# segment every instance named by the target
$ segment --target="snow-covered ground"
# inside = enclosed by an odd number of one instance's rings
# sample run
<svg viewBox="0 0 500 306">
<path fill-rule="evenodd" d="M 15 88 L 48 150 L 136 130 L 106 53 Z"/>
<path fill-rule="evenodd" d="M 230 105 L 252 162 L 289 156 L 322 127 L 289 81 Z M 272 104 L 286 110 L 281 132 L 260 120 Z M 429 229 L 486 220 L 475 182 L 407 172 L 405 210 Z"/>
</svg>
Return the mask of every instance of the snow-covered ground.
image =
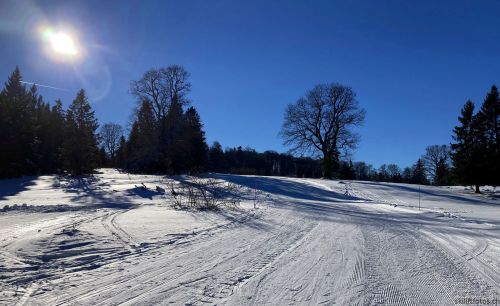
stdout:
<svg viewBox="0 0 500 306">
<path fill-rule="evenodd" d="M 213 174 L 215 178 L 243 186 L 241 204 L 216 211 L 196 211 L 173 209 L 167 186 L 171 182 L 188 179 L 184 177 L 170 178 L 148 175 L 130 175 L 109 169 L 104 169 L 92 179 L 72 180 L 50 176 L 0 181 L 0 305 L 129 305 L 174 304 L 277 305 L 354 304 L 455 305 L 465 302 L 500 299 L 500 200 L 497 194 L 475 195 L 461 187 L 435 187 L 353 181 L 341 181 Z M 156 190 L 156 186 L 167 189 L 167 195 Z"/>
</svg>

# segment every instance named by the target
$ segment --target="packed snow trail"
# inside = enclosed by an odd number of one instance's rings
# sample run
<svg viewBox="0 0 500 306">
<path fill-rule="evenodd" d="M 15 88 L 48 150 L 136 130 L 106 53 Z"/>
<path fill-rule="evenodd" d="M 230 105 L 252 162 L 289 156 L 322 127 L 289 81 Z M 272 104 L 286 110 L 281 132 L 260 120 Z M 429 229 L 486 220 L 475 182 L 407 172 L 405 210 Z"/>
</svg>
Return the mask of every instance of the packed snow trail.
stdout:
<svg viewBox="0 0 500 306">
<path fill-rule="evenodd" d="M 51 224 L 44 213 L 11 213 L 0 216 L 11 223 L 18 216 L 25 226 L 0 227 L 2 249 L 1 256 L 10 260 L 8 265 L 0 265 L 0 304 L 45 305 L 201 305 L 206 304 L 237 305 L 456 305 L 459 299 L 470 298 L 494 299 L 499 297 L 500 279 L 500 205 L 494 201 L 486 201 L 485 210 L 489 210 L 488 218 L 476 218 L 473 212 L 465 218 L 444 215 L 440 209 L 419 212 L 415 208 L 401 207 L 405 203 L 414 203 L 414 194 L 406 196 L 390 186 L 352 182 L 352 196 L 344 196 L 339 181 L 215 175 L 220 179 L 246 186 L 250 194 L 238 210 L 225 210 L 218 212 L 182 212 L 166 207 L 164 201 L 154 197 L 147 201 L 131 194 L 118 174 L 112 172 L 101 176 L 109 185 L 108 190 L 123 190 L 123 198 L 135 205 L 117 209 L 110 207 L 84 212 L 55 213 Z M 19 240 L 17 236 L 24 227 L 38 234 L 28 239 Z M 259 189 L 258 209 L 253 209 L 252 188 Z M 482 210 L 472 200 L 469 208 L 464 197 L 461 209 Z M 45 258 L 47 262 L 38 262 L 38 270 L 30 268 L 30 260 Z M 440 203 L 439 190 L 435 189 L 433 201 Z M 99 199 L 108 198 L 100 189 Z M 35 231 L 45 223 L 41 232 Z"/>
</svg>

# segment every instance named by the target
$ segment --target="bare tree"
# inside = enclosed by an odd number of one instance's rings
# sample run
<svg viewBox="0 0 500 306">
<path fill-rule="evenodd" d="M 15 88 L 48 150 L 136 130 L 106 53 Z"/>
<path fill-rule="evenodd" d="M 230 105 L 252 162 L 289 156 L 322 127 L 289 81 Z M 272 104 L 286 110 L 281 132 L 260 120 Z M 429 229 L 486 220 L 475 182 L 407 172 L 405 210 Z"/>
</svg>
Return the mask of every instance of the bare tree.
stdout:
<svg viewBox="0 0 500 306">
<path fill-rule="evenodd" d="M 187 95 L 191 88 L 191 84 L 189 81 L 189 73 L 182 67 L 178 65 L 172 65 L 165 68 L 156 69 L 152 69 L 144 73 L 143 77 L 139 80 L 131 82 L 131 87 L 130 92 L 137 97 L 139 103 L 146 101 L 150 102 L 157 121 L 158 121 L 166 117 L 169 108 L 175 96 L 182 105 L 188 104 Z"/>
<path fill-rule="evenodd" d="M 334 168 L 339 165 L 340 152 L 355 149 L 360 137 L 351 129 L 364 123 L 365 110 L 360 108 L 355 97 L 355 92 L 349 87 L 336 83 L 318 85 L 307 93 L 305 97 L 301 97 L 296 103 L 288 105 L 285 112 L 285 119 L 280 134 L 284 140 L 284 144 L 291 147 L 291 151 L 295 153 L 308 153 L 322 157 L 323 177 L 331 179 Z"/>
<path fill-rule="evenodd" d="M 123 130 L 121 126 L 117 124 L 113 123 L 107 123 L 102 126 L 99 133 L 100 139 L 103 146 L 105 150 L 108 154 L 110 158 L 113 163 L 115 162 L 116 154 L 119 148 L 120 144 L 120 140 L 123 135 Z"/>
<path fill-rule="evenodd" d="M 432 145 L 427 147 L 426 148 L 426 152 L 422 159 L 424 163 L 426 172 L 428 177 L 432 180 L 433 184 L 439 184 L 437 183 L 443 179 L 439 178 L 440 175 L 440 169 L 444 165 L 448 165 L 450 158 L 450 147 L 446 145 Z"/>
<path fill-rule="evenodd" d="M 402 181 L 401 170 L 399 166 L 395 164 L 388 164 L 387 166 L 387 170 L 390 177 L 390 180 L 393 182 L 400 182 Z"/>
</svg>

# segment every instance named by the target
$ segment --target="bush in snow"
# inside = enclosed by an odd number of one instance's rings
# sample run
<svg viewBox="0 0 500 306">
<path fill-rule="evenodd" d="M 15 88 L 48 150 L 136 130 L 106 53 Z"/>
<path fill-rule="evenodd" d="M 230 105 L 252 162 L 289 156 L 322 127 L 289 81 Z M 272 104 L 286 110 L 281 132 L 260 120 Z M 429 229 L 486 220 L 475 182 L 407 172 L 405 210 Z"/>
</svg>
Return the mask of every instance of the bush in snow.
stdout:
<svg viewBox="0 0 500 306">
<path fill-rule="evenodd" d="M 176 183 L 172 182 L 168 184 L 168 190 L 174 207 L 180 208 L 213 209 L 223 206 L 235 206 L 240 203 L 241 186 L 231 183 L 223 182 L 212 179 L 206 179 L 198 178 L 193 180 Z"/>
</svg>

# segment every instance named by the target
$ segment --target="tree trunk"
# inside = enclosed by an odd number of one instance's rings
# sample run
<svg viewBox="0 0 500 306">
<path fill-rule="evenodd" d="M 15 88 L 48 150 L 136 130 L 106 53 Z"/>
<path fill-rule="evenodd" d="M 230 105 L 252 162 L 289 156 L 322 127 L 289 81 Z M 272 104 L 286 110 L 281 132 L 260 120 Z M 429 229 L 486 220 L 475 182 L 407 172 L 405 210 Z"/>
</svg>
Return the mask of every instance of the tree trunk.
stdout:
<svg viewBox="0 0 500 306">
<path fill-rule="evenodd" d="M 323 178 L 330 179 L 332 178 L 332 173 L 333 163 L 332 158 L 329 153 L 325 153 L 322 162 L 322 174 Z"/>
<path fill-rule="evenodd" d="M 480 189 L 478 188 L 480 187 L 477 183 L 475 186 L 475 193 L 480 193 Z"/>
</svg>

